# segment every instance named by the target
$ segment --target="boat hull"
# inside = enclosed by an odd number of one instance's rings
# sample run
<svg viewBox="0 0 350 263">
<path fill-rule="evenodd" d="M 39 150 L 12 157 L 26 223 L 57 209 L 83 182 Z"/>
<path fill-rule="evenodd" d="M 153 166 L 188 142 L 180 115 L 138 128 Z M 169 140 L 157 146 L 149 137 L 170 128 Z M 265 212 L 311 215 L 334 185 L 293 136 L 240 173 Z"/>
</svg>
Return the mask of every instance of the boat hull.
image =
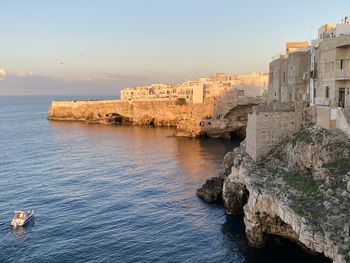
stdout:
<svg viewBox="0 0 350 263">
<path fill-rule="evenodd" d="M 19 219 L 15 218 L 12 220 L 11 225 L 14 227 L 18 227 L 16 226 L 22 227 L 24 226 L 32 220 L 34 215 L 32 214 L 30 214 L 27 218 L 23 219 Z"/>
</svg>

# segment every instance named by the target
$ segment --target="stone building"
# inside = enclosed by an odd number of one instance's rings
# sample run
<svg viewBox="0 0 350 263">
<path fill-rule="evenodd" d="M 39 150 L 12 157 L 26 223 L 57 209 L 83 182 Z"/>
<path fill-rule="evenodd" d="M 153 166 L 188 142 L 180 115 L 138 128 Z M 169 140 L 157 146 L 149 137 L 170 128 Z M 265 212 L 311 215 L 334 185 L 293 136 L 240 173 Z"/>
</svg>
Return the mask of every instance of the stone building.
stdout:
<svg viewBox="0 0 350 263">
<path fill-rule="evenodd" d="M 121 99 L 124 100 L 133 100 L 137 99 L 141 100 L 144 99 L 148 99 L 150 96 L 150 87 L 146 86 L 141 86 L 143 87 L 127 88 L 121 90 L 120 95 Z"/>
<path fill-rule="evenodd" d="M 182 98 L 189 102 L 195 103 L 202 103 L 207 99 L 218 99 L 223 97 L 226 93 L 232 89 L 236 89 L 240 90 L 240 94 L 244 93 L 246 96 L 255 97 L 262 96 L 267 89 L 268 77 L 269 77 L 268 73 L 254 73 L 245 75 L 231 76 L 227 76 L 223 73 L 217 73 L 213 76 L 204 78 L 200 78 L 196 80 L 189 80 L 179 84 L 174 85 L 166 84 L 153 84 L 149 86 L 122 89 L 120 93 L 122 100 L 136 100 L 159 99 L 171 99 Z"/>
<path fill-rule="evenodd" d="M 309 62 L 310 50 L 307 42 L 287 42 L 285 53 L 280 55 L 269 64 L 269 77 L 268 98 L 269 102 L 275 101 L 284 102 L 289 102 L 302 101 L 305 94 L 307 93 L 308 81 L 306 76 L 309 70 Z"/>
<path fill-rule="evenodd" d="M 169 84 L 152 84 L 149 88 L 149 94 L 151 98 L 176 98 L 176 89 L 173 85 Z"/>
<path fill-rule="evenodd" d="M 268 80 L 269 76 L 268 73 L 253 73 L 245 75 L 227 76 L 223 73 L 217 73 L 217 74 L 208 78 L 204 79 L 200 79 L 200 81 L 203 81 L 205 90 L 205 98 L 220 98 L 224 96 L 228 91 L 234 88 L 238 88 L 244 91 L 247 96 L 257 97 L 258 96 L 262 96 L 267 89 Z"/>
<path fill-rule="evenodd" d="M 322 26 L 319 30 L 319 38 L 312 41 L 311 50 L 310 85 L 309 92 L 311 105 L 338 107 L 345 107 L 350 106 L 350 96 L 349 92 L 350 86 L 350 25 L 346 17 L 342 22 L 342 24 L 327 24 Z"/>
<path fill-rule="evenodd" d="M 254 160 L 259 161 L 266 157 L 273 149 L 287 137 L 301 130 L 303 126 L 302 108 L 305 100 L 308 88 L 308 79 L 310 50 L 308 42 L 286 42 L 285 54 L 281 54 L 270 63 L 269 68 L 269 82 L 267 94 L 267 105 L 253 108 L 253 112 L 248 115 L 248 120 L 246 136 L 246 151 Z"/>
<path fill-rule="evenodd" d="M 348 18 L 346 17 L 338 24 L 326 24 L 320 27 L 318 33 L 318 39 L 312 41 L 311 45 L 310 66 L 310 78 L 309 89 L 310 105 L 316 108 L 317 116 L 317 124 L 325 128 L 338 128 L 350 135 L 350 45 L 350 26 Z"/>
<path fill-rule="evenodd" d="M 347 17 L 339 24 L 326 24 L 320 27 L 317 40 L 313 40 L 310 48 L 307 42 L 287 42 L 285 53 L 279 56 L 270 63 L 269 74 L 269 85 L 267 95 L 268 104 L 263 107 L 256 107 L 248 117 L 246 144 L 246 151 L 253 159 L 258 161 L 264 157 L 281 142 L 301 129 L 306 122 L 305 114 L 312 112 L 311 119 L 322 127 L 331 129 L 336 128 L 340 129 L 350 137 L 350 25 Z"/>
</svg>

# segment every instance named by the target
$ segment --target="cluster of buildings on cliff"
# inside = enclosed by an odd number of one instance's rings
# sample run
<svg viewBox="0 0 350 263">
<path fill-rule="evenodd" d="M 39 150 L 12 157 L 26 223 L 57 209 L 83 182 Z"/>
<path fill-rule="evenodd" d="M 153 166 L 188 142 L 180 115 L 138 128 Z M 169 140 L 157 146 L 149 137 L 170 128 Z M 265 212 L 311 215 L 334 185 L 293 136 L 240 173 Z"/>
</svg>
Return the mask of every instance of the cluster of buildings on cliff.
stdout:
<svg viewBox="0 0 350 263">
<path fill-rule="evenodd" d="M 268 152 L 289 135 L 301 129 L 306 119 L 310 119 L 321 127 L 328 128 L 336 128 L 340 129 L 350 136 L 350 24 L 347 16 L 339 23 L 322 25 L 318 31 L 318 38 L 309 42 L 290 42 L 286 44 L 285 53 L 275 57 L 269 66 L 269 82 L 267 96 L 267 105 L 255 108 L 248 118 L 246 151 L 256 160 L 263 158 Z"/>
<path fill-rule="evenodd" d="M 153 84 L 149 86 L 138 87 L 132 88 L 128 88 L 121 90 L 121 100 L 137 100 L 160 99 L 176 99 L 181 98 L 194 103 L 203 103 L 204 99 L 212 98 L 216 99 L 224 96 L 224 95 L 228 90 L 235 89 L 242 95 L 253 96 L 262 96 L 268 85 L 268 73 L 254 73 L 247 75 L 227 76 L 223 73 L 217 73 L 216 75 L 196 80 L 190 80 L 183 83 L 174 85 L 168 84 Z"/>
</svg>

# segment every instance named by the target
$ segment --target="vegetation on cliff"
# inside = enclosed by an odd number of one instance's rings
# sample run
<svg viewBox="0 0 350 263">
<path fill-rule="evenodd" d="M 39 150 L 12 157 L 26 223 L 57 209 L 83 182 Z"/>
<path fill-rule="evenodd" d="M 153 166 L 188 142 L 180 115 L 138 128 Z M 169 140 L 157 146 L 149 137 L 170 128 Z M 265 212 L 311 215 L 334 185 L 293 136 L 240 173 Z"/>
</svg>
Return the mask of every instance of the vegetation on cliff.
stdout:
<svg viewBox="0 0 350 263">
<path fill-rule="evenodd" d="M 261 162 L 256 163 L 246 154 L 244 143 L 226 156 L 221 173 L 224 178 L 222 197 L 226 208 L 229 213 L 241 212 L 244 205 L 245 220 L 247 237 L 253 245 L 260 245 L 268 234 L 277 234 L 298 241 L 313 251 L 323 253 L 335 262 L 350 262 L 350 186 L 350 140 L 346 135 L 336 130 L 326 130 L 310 125 L 284 142 Z M 248 193 L 248 199 L 243 199 L 242 184 Z"/>
</svg>

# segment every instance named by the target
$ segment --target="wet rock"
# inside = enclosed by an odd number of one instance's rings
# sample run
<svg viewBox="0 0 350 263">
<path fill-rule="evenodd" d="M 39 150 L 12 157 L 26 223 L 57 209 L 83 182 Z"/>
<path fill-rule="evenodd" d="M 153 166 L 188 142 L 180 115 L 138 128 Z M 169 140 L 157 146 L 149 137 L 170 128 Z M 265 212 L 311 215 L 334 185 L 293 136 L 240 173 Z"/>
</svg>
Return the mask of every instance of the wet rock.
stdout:
<svg viewBox="0 0 350 263">
<path fill-rule="evenodd" d="M 214 177 L 207 180 L 206 181 L 204 185 L 196 191 L 196 195 L 204 200 L 205 202 L 210 203 L 220 201 L 222 200 L 222 192 L 223 182 L 223 178 L 219 177 Z"/>
<path fill-rule="evenodd" d="M 225 183 L 223 193 L 223 198 L 225 207 L 228 214 L 235 214 L 243 212 L 243 207 L 247 202 L 249 195 L 249 193 L 245 185 L 239 182 L 225 181 Z"/>
</svg>

